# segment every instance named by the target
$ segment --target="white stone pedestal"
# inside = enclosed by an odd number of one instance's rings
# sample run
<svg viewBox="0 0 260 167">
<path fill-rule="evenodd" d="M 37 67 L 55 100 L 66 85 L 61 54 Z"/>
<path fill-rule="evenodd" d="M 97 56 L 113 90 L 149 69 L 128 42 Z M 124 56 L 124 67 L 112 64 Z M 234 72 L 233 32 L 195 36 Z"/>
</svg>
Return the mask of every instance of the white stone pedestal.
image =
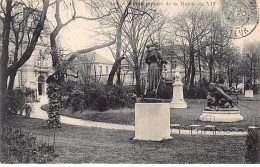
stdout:
<svg viewBox="0 0 260 167">
<path fill-rule="evenodd" d="M 170 108 L 187 108 L 187 104 L 184 100 L 183 95 L 183 83 L 182 85 L 181 81 L 176 81 L 173 85 L 173 98 L 171 103 L 170 104 Z"/>
<path fill-rule="evenodd" d="M 253 90 L 245 90 L 245 97 L 253 98 Z"/>
<path fill-rule="evenodd" d="M 167 103 L 136 103 L 135 106 L 135 135 L 134 140 L 160 141 L 166 139 L 171 139 L 170 132 L 170 111 L 169 104 Z"/>
<path fill-rule="evenodd" d="M 230 108 L 224 109 L 226 108 L 220 108 L 217 110 L 209 110 L 206 106 L 204 110 L 203 109 L 203 113 L 199 118 L 199 120 L 203 121 L 214 122 L 232 122 L 243 121 L 244 119 L 244 117 L 240 114 L 240 110 L 236 108 Z"/>
</svg>

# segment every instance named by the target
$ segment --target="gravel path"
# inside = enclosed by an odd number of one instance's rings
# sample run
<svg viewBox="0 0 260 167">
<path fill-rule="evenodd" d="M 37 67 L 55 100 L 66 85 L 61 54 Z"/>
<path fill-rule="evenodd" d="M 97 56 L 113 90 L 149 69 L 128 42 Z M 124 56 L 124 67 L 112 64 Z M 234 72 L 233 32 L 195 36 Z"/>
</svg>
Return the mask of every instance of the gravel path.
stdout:
<svg viewBox="0 0 260 167">
<path fill-rule="evenodd" d="M 124 125 L 108 123 L 97 122 L 93 121 L 78 119 L 65 116 L 61 116 L 61 122 L 65 124 L 75 125 L 80 126 L 92 127 L 109 129 L 116 130 L 127 130 L 134 131 L 135 129 L 135 127 L 130 125 Z M 32 118 L 34 118 L 46 120 L 48 119 L 48 115 L 47 112 L 41 109 L 41 106 L 47 104 L 48 102 L 47 94 L 39 97 L 40 98 L 40 102 L 36 103 L 32 103 L 34 110 L 34 111 L 31 115 Z M 234 135 L 243 136 L 247 134 L 247 132 L 231 132 L 217 131 L 215 135 Z M 192 135 L 213 135 L 213 132 L 211 131 L 205 131 L 201 132 L 196 130 L 193 130 L 192 133 Z M 180 130 L 180 134 L 189 135 L 191 134 L 191 131 L 189 130 Z M 172 134 L 179 134 L 179 130 L 177 129 L 173 129 L 172 132 Z"/>
</svg>

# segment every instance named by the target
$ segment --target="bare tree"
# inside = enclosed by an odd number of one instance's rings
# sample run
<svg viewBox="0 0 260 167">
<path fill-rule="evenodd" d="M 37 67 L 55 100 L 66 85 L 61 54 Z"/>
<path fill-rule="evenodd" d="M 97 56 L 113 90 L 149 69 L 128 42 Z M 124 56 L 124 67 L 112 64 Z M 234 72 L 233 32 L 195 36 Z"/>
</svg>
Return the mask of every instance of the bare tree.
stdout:
<svg viewBox="0 0 260 167">
<path fill-rule="evenodd" d="M 41 33 L 44 28 L 44 23 L 46 18 L 46 14 L 49 6 L 49 0 L 42 1 L 42 7 L 37 7 L 34 9 L 30 9 L 28 13 L 24 15 L 25 17 L 20 21 L 18 25 L 14 25 L 17 23 L 16 17 L 24 12 L 22 8 L 18 8 L 22 10 L 15 11 L 17 6 L 24 5 L 27 5 L 21 1 L 6 0 L 4 3 L 2 0 L 0 6 L 3 12 L 3 15 L 1 15 L 1 20 L 3 24 L 2 39 L 2 43 L 0 63 L 0 94 L 2 96 L 4 95 L 7 88 L 7 78 L 11 75 L 11 83 L 15 76 L 16 71 L 30 58 L 34 50 Z M 14 35 L 15 51 L 13 56 L 15 59 L 11 66 L 8 66 L 8 63 L 10 55 L 10 46 L 9 42 L 11 39 L 10 33 L 13 27 Z M 18 61 L 18 53 L 19 47 L 23 40 L 23 37 L 25 34 L 21 35 L 20 32 L 24 32 L 22 31 L 26 28 L 31 31 L 26 32 L 26 36 L 27 40 L 26 45 L 24 51 Z M 27 25 L 26 22 L 28 16 L 35 12 L 36 9 L 38 14 L 39 12 L 39 16 L 34 21 L 36 22 L 28 22 L 34 24 Z M 1 105 L 1 112 L 5 111 L 2 104 Z M 12 89 L 12 82 L 9 88 Z M 1 103 L 4 102 L 1 99 Z M 26 24 L 26 26 L 23 25 Z"/>
<path fill-rule="evenodd" d="M 195 62 L 195 55 L 201 50 L 200 41 L 205 37 L 211 32 L 211 28 L 214 21 L 214 16 L 211 12 L 199 7 L 195 7 L 197 8 L 190 8 L 179 14 L 175 17 L 173 18 L 172 23 L 174 35 L 176 38 L 176 43 L 178 47 L 179 47 L 185 52 L 189 55 L 189 64 L 187 72 L 187 79 L 186 81 L 189 86 L 192 87 L 194 86 L 194 82 L 196 69 Z"/>
<path fill-rule="evenodd" d="M 106 43 L 98 45 L 88 48 L 79 50 L 74 52 L 70 54 L 69 58 L 65 60 L 61 60 L 59 52 L 59 47 L 58 47 L 56 42 L 56 38 L 61 30 L 61 29 L 65 27 L 71 22 L 76 19 L 94 20 L 103 19 L 103 18 L 112 15 L 110 14 L 114 12 L 114 7 L 111 7 L 108 11 L 108 13 L 104 14 L 104 10 L 99 10 L 99 4 L 94 4 L 83 1 L 86 5 L 88 5 L 94 10 L 95 10 L 98 16 L 96 17 L 90 18 L 79 16 L 77 16 L 77 14 L 74 1 L 72 0 L 70 5 L 72 6 L 73 14 L 71 18 L 63 23 L 62 22 L 60 14 L 60 5 L 62 1 L 63 0 L 57 0 L 55 6 L 56 10 L 55 17 L 57 25 L 51 34 L 50 37 L 52 51 L 51 53 L 52 57 L 52 61 L 55 72 L 48 78 L 47 82 L 51 85 L 56 84 L 57 86 L 55 87 L 59 88 L 62 82 L 64 73 L 66 72 L 66 70 L 71 63 L 77 56 L 81 54 L 86 53 L 102 48 L 107 47 L 115 43 L 117 39 L 118 40 L 121 40 L 120 30 L 123 24 L 125 17 L 126 13 L 120 16 L 122 19 L 120 17 L 120 24 L 118 24 L 117 30 L 116 37 L 115 39 Z M 48 121 L 50 126 L 56 127 L 56 124 L 59 128 L 60 126 L 59 115 L 60 115 L 59 111 L 59 107 L 55 107 L 57 108 L 53 108 L 53 111 L 49 111 L 50 115 L 52 115 Z M 60 97 L 58 97 L 54 99 L 50 99 L 50 103 L 54 102 L 57 103 L 56 106 L 60 106 Z M 56 89 L 57 92 L 60 89 Z M 50 91 L 48 92 L 52 92 L 54 91 Z"/>
</svg>

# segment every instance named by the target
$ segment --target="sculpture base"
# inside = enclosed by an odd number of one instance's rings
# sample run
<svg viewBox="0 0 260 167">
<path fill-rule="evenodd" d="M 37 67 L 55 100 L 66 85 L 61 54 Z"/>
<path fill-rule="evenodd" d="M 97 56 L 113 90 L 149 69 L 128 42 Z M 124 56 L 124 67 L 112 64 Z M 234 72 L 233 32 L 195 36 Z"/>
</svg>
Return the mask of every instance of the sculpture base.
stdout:
<svg viewBox="0 0 260 167">
<path fill-rule="evenodd" d="M 179 101 L 172 101 L 170 104 L 170 108 L 187 108 L 187 103 L 183 100 Z"/>
<path fill-rule="evenodd" d="M 232 122 L 243 121 L 244 119 L 244 117 L 240 114 L 240 110 L 236 108 L 213 108 L 205 107 L 203 111 L 203 113 L 199 118 L 199 120 L 203 121 L 214 122 Z"/>
<path fill-rule="evenodd" d="M 173 139 L 170 135 L 170 111 L 169 104 L 167 103 L 136 103 L 135 106 L 135 135 L 134 140 L 156 141 L 160 141 L 169 139 Z"/>
<path fill-rule="evenodd" d="M 253 98 L 253 90 L 245 90 L 245 97 Z"/>
</svg>

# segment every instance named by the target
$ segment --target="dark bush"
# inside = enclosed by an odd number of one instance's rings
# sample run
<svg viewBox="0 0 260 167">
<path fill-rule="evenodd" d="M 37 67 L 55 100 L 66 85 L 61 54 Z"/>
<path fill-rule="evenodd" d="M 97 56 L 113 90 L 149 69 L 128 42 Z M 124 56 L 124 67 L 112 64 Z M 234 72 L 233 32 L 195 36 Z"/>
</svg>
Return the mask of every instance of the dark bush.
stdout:
<svg viewBox="0 0 260 167">
<path fill-rule="evenodd" d="M 90 83 L 80 87 L 76 87 L 75 83 L 70 81 L 69 86 L 62 86 L 63 92 L 68 92 L 66 93 L 61 93 L 63 94 L 62 99 L 62 107 L 67 107 L 71 106 L 73 112 L 87 108 L 100 111 L 104 111 L 110 108 L 115 109 L 121 108 L 124 107 L 134 107 L 135 102 L 134 93 L 134 88 L 133 86 L 129 86 L 115 85 L 110 86 L 100 83 Z"/>
<path fill-rule="evenodd" d="M 92 109 L 94 109 L 100 111 L 104 111 L 108 109 L 109 108 L 115 109 L 123 107 L 133 107 L 134 105 L 135 100 L 133 96 L 133 92 L 134 90 L 133 88 L 129 86 L 125 86 L 115 85 L 110 86 L 102 84 L 93 84 L 86 87 L 84 92 L 85 94 L 85 104 Z"/>
<path fill-rule="evenodd" d="M 8 114 L 17 114 L 20 109 L 21 111 L 21 109 L 25 103 L 26 102 L 26 98 L 25 94 L 23 90 L 19 88 L 15 89 L 11 91 L 7 91 L 5 98 L 5 102 L 7 103 L 5 103 L 7 106 Z"/>
<path fill-rule="evenodd" d="M 72 107 L 72 112 L 75 112 L 82 109 L 84 106 L 83 107 L 84 103 L 83 104 L 84 100 L 84 94 L 80 92 L 76 91 L 77 92 L 73 92 L 69 97 L 67 100 Z"/>
<path fill-rule="evenodd" d="M 259 147 L 260 142 L 259 137 L 259 133 L 258 128 L 249 128 L 247 132 L 246 142 L 246 151 L 245 158 L 247 163 L 259 163 L 260 161 L 260 145 Z"/>
<path fill-rule="evenodd" d="M 188 88 L 188 86 L 184 86 L 183 90 L 184 96 L 184 98 L 190 98 L 194 99 L 192 98 L 206 99 L 207 95 L 207 89 L 202 87 L 203 88 L 199 87 L 194 87 Z"/>
<path fill-rule="evenodd" d="M 35 98 L 34 95 L 35 97 L 35 91 L 33 89 L 25 87 L 23 90 L 24 92 L 24 94 L 26 97 L 30 97 Z"/>
<path fill-rule="evenodd" d="M 171 84 L 169 85 L 162 85 L 158 88 L 158 92 L 156 93 L 158 93 L 157 98 L 162 99 L 172 99 L 173 87 Z"/>
<path fill-rule="evenodd" d="M 74 89 L 77 88 L 78 84 L 77 86 L 77 82 L 73 81 L 69 81 L 71 80 L 64 82 L 61 86 L 60 93 L 61 91 L 61 96 L 70 96 Z"/>
<path fill-rule="evenodd" d="M 85 87 L 84 94 L 85 94 L 84 98 L 86 106 L 87 107 L 95 110 L 102 111 L 107 110 L 109 108 L 104 85 L 100 84 L 92 84 Z"/>
<path fill-rule="evenodd" d="M 1 143 L 1 147 L 0 158 L 2 163 L 46 163 L 52 161 L 57 155 L 55 154 L 54 147 L 45 143 L 41 142 L 36 142 L 36 138 L 22 133 L 21 130 L 15 130 L 11 128 L 2 128 Z"/>
<path fill-rule="evenodd" d="M 106 86 L 106 89 L 109 106 L 110 108 L 115 109 L 122 107 L 132 107 L 134 103 L 133 95 L 133 91 L 134 91 L 132 87 L 128 86 L 114 85 L 110 86 Z"/>
</svg>

